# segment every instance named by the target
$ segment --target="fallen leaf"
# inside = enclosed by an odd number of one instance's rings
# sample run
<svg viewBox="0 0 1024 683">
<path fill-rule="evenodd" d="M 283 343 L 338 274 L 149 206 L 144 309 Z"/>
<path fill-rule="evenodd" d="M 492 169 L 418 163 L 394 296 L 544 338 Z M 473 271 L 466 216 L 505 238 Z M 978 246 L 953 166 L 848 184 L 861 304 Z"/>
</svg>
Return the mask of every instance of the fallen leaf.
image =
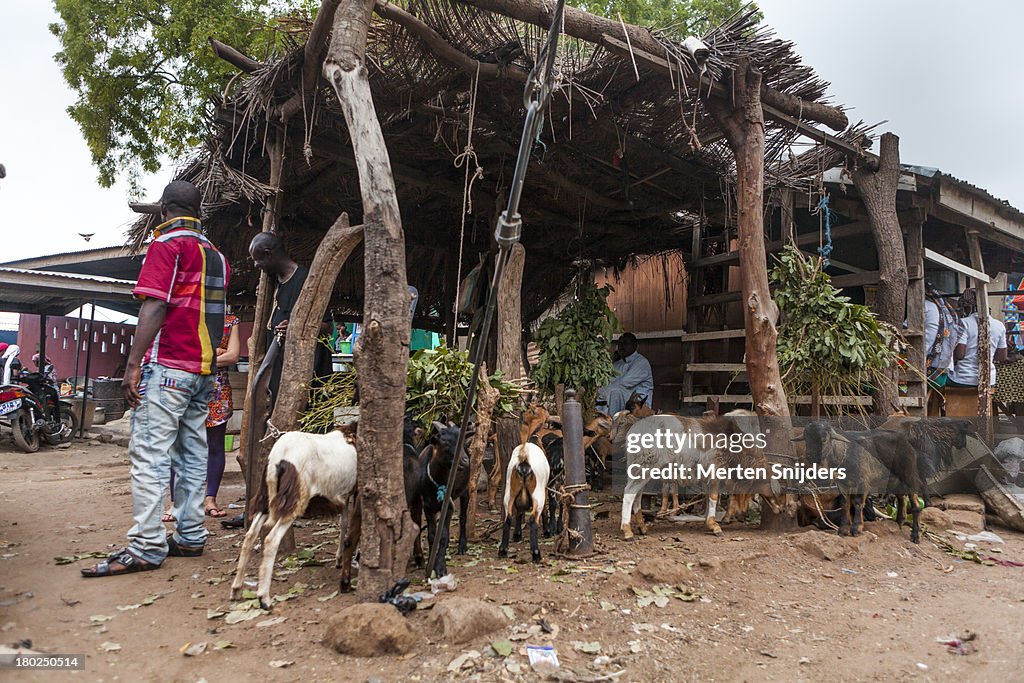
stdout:
<svg viewBox="0 0 1024 683">
<path fill-rule="evenodd" d="M 480 652 L 475 650 L 471 650 L 460 655 L 451 661 L 447 668 L 448 672 L 455 672 L 460 670 L 469 662 L 480 657 Z"/>
<path fill-rule="evenodd" d="M 228 613 L 225 618 L 225 622 L 228 624 L 235 624 L 254 619 L 267 613 L 267 612 L 261 609 L 250 609 L 248 610 L 238 610 Z"/>
<path fill-rule="evenodd" d="M 153 604 L 156 600 L 161 599 L 164 595 L 157 594 L 149 596 L 142 600 L 141 604 L 144 606 L 148 606 Z"/>
<path fill-rule="evenodd" d="M 94 623 L 102 623 L 108 621 L 114 618 L 112 616 L 100 615 L 90 615 L 90 621 Z"/>
<path fill-rule="evenodd" d="M 210 620 L 216 619 L 224 616 L 226 613 L 225 611 L 214 609 L 207 609 L 207 619 Z"/>
<path fill-rule="evenodd" d="M 129 605 L 121 605 L 116 607 L 117 610 L 122 611 L 128 611 L 138 609 L 141 607 L 141 604 L 131 604 Z"/>
<path fill-rule="evenodd" d="M 103 651 L 108 652 L 116 652 L 121 650 L 122 648 L 120 644 L 111 642 L 103 642 L 100 647 Z"/>
<path fill-rule="evenodd" d="M 575 649 L 586 654 L 596 654 L 600 652 L 601 648 L 600 643 L 595 641 L 587 642 L 577 642 L 574 643 Z"/>
<path fill-rule="evenodd" d="M 242 599 L 247 600 L 257 599 L 258 597 L 257 592 L 253 590 L 249 589 L 244 589 L 241 593 Z"/>
<path fill-rule="evenodd" d="M 197 644 L 187 643 L 178 649 L 180 653 L 188 657 L 201 655 L 207 650 L 207 642 L 195 643 Z"/>
<path fill-rule="evenodd" d="M 507 640 L 498 640 L 491 643 L 491 647 L 499 656 L 506 657 L 512 654 L 513 646 L 511 641 Z"/>
<path fill-rule="evenodd" d="M 213 646 L 214 650 L 223 650 L 232 648 L 236 647 L 232 641 L 228 640 L 217 641 Z"/>
<path fill-rule="evenodd" d="M 283 623 L 287 620 L 287 616 L 279 616 L 259 622 L 256 625 L 257 628 L 264 628 L 269 627 Z"/>
<path fill-rule="evenodd" d="M 600 601 L 600 606 L 603 611 L 614 611 L 617 609 L 615 605 L 607 601 Z"/>
<path fill-rule="evenodd" d="M 268 664 L 272 667 L 277 668 L 285 668 L 290 666 L 294 664 L 294 661 L 286 660 L 273 660 Z"/>
<path fill-rule="evenodd" d="M 213 577 L 206 580 L 209 585 L 217 585 L 225 582 L 227 579 L 220 577 Z"/>
<path fill-rule="evenodd" d="M 502 611 L 509 620 L 515 620 L 515 615 L 514 611 L 512 607 L 508 605 L 502 605 L 501 608 Z"/>
<path fill-rule="evenodd" d="M 317 598 L 318 602 L 325 602 L 333 599 L 338 596 L 339 592 L 337 589 L 330 594 L 326 596 L 319 597 Z"/>
</svg>

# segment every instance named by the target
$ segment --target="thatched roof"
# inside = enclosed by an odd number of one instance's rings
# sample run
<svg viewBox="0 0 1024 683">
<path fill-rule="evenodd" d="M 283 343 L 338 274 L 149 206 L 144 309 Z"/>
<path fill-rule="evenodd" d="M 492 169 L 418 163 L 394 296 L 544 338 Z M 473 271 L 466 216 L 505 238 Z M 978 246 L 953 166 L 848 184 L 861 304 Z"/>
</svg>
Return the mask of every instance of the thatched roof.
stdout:
<svg viewBox="0 0 1024 683">
<path fill-rule="evenodd" d="M 678 78 L 670 79 L 610 46 L 562 36 L 556 69 L 560 79 L 528 172 L 521 208 L 527 257 L 523 291 L 523 320 L 534 320 L 591 263 L 622 265 L 631 255 L 690 248 L 689 232 L 695 222 L 729 223 L 732 156 L 694 89 Z M 451 0 L 411 0 L 408 12 L 481 70 L 467 69 L 405 26 L 393 7 L 379 5 L 371 27 L 367 60 L 375 107 L 383 128 L 395 176 L 408 250 L 409 281 L 420 290 L 420 314 L 452 307 L 462 230 L 462 277 L 491 246 L 495 216 L 506 198 L 523 124 L 523 75 L 531 69 L 545 30 Z M 260 228 L 262 202 L 270 191 L 266 142 L 280 107 L 301 88 L 302 48 L 298 46 L 279 61 L 238 77 L 225 100 L 214 103 L 206 145 L 178 176 L 198 183 L 207 200 L 205 223 L 213 240 L 226 252 L 234 268 L 232 292 L 254 293 L 256 278 L 247 259 L 247 243 Z M 310 261 L 321 235 L 341 211 L 348 211 L 354 224 L 361 220 L 358 182 L 344 120 L 334 94 L 321 77 L 311 100 L 289 121 L 282 184 L 283 200 L 278 226 L 297 260 Z M 727 81 L 729 68 L 741 57 L 749 57 L 763 74 L 765 85 L 809 102 L 822 102 L 827 85 L 799 60 L 790 43 L 777 40 L 747 10 L 703 39 L 711 47 L 703 82 Z M 836 160 L 822 147 L 794 162 L 789 152 L 796 130 L 772 121 L 766 123 L 768 180 L 782 185 Z M 343 271 L 333 299 L 338 313 L 359 312 L 362 295 L 361 252 L 357 251 Z M 672 38 L 654 33 L 666 59 L 685 75 L 701 68 Z M 469 158 L 470 177 L 478 164 L 483 174 L 472 183 L 471 212 L 463 216 L 465 168 L 457 163 L 471 133 L 476 162 Z M 151 220 L 143 218 L 132 231 L 136 244 L 145 240 Z"/>
</svg>

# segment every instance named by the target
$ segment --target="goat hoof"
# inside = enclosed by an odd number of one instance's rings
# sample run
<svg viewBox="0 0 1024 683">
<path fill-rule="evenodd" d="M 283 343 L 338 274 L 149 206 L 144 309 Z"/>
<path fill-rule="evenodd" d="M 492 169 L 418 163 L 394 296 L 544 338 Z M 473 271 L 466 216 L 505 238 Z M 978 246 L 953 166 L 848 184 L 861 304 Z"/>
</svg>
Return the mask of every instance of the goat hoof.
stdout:
<svg viewBox="0 0 1024 683">
<path fill-rule="evenodd" d="M 513 542 L 517 543 L 522 541 L 522 534 L 517 535 L 513 534 L 512 538 L 512 542 Z"/>
<path fill-rule="evenodd" d="M 507 558 L 508 556 L 508 551 L 499 549 L 498 554 L 498 558 L 503 559 Z"/>
<path fill-rule="evenodd" d="M 241 598 L 241 594 L 242 588 L 240 587 L 232 587 L 231 592 L 231 600 L 236 601 Z"/>
<path fill-rule="evenodd" d="M 850 534 L 849 530 L 839 529 L 838 534 L 838 535 L 843 536 L 849 536 Z"/>
<path fill-rule="evenodd" d="M 532 553 L 532 562 L 535 564 L 539 564 L 541 561 L 541 555 L 538 551 L 537 553 Z"/>
<path fill-rule="evenodd" d="M 260 597 L 260 608 L 267 611 L 271 611 L 272 607 L 272 601 Z"/>
</svg>

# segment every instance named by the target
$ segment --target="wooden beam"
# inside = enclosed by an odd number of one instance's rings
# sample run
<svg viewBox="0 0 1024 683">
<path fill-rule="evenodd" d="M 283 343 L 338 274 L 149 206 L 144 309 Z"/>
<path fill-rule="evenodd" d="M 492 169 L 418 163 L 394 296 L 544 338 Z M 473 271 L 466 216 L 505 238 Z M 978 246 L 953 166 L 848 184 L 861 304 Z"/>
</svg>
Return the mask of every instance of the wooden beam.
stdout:
<svg viewBox="0 0 1024 683">
<path fill-rule="evenodd" d="M 681 366 L 684 372 L 732 372 L 741 373 L 746 371 L 746 365 L 743 363 L 686 363 Z"/>
<path fill-rule="evenodd" d="M 991 280 L 987 275 L 975 269 L 960 263 L 952 259 L 925 247 L 924 252 L 924 259 L 943 266 L 954 271 L 968 276 L 982 283 L 988 284 Z"/>
<path fill-rule="evenodd" d="M 730 330 L 724 330 L 683 334 L 680 338 L 684 343 L 709 341 L 745 337 L 745 329 L 734 329 Z"/>
<path fill-rule="evenodd" d="M 681 335 L 685 334 L 687 330 L 679 329 L 673 329 L 673 330 L 638 332 L 634 332 L 633 334 L 638 340 L 651 339 L 670 339 L 677 338 Z M 612 338 L 617 340 L 622 334 L 615 334 Z"/>
<path fill-rule="evenodd" d="M 739 251 L 734 251 L 707 257 L 695 259 L 686 265 L 690 268 L 695 268 L 727 264 L 732 265 L 739 262 Z M 871 233 L 870 225 L 865 221 L 859 221 L 836 227 L 831 230 L 833 240 Z M 818 242 L 820 238 L 818 231 L 798 234 L 795 239 L 797 245 L 801 246 Z M 779 252 L 785 245 L 780 241 L 773 241 L 766 244 L 767 252 Z"/>
<path fill-rule="evenodd" d="M 977 235 L 983 239 L 989 239 L 989 235 L 994 231 L 1010 236 L 1019 240 L 1024 240 L 1024 221 L 1014 217 L 1011 209 L 991 199 L 966 189 L 946 177 L 941 177 L 939 185 L 938 204 L 952 211 L 966 223 L 964 227 L 981 228 Z"/>
</svg>

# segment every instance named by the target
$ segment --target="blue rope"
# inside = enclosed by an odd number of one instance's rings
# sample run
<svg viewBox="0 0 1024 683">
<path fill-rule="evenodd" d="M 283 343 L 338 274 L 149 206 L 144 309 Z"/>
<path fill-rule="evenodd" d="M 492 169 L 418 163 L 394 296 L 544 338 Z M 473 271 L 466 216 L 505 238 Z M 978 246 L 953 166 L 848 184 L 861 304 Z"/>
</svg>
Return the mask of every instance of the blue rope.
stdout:
<svg viewBox="0 0 1024 683">
<path fill-rule="evenodd" d="M 821 199 L 817 205 L 816 210 L 824 213 L 825 223 L 825 244 L 818 248 L 817 252 L 823 257 L 823 268 L 827 268 L 830 263 L 830 256 L 833 250 L 833 245 L 831 235 L 831 226 L 832 212 L 829 206 L 829 197 L 826 193 Z"/>
</svg>

